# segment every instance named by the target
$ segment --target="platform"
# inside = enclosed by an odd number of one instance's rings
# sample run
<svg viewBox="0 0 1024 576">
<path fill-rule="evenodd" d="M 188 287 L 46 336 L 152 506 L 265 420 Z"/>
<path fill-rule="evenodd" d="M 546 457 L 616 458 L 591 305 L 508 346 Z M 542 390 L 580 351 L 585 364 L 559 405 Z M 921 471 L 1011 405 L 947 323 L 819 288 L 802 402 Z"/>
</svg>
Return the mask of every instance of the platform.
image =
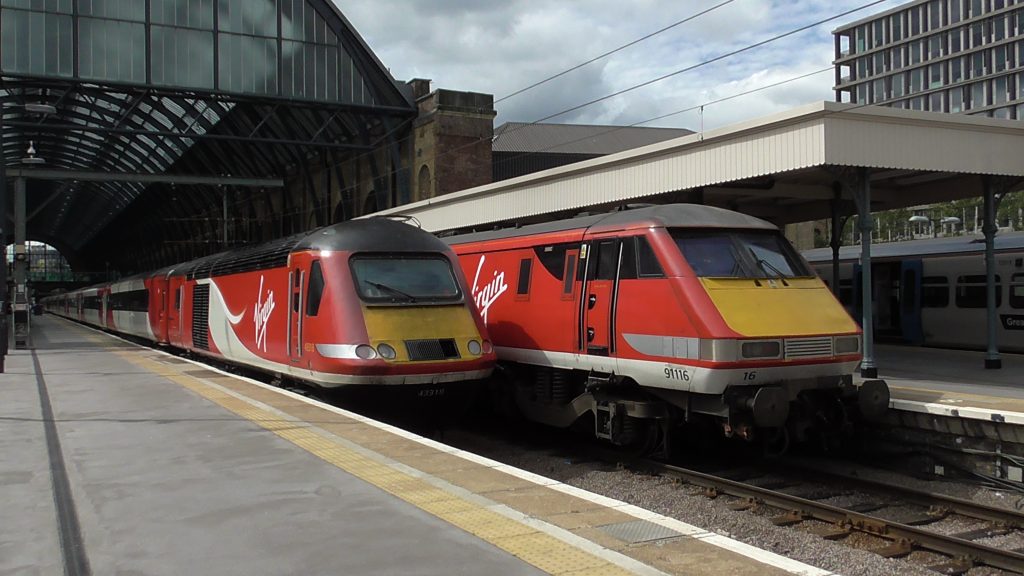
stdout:
<svg viewBox="0 0 1024 576">
<path fill-rule="evenodd" d="M 1024 425 L 1024 356 L 1016 354 L 1001 354 L 1003 367 L 998 370 L 983 369 L 985 352 L 890 345 L 876 345 L 876 361 L 880 378 L 885 379 L 890 388 L 892 409 L 1018 425 Z"/>
<path fill-rule="evenodd" d="M 304 397 L 127 342 L 59 318 L 44 316 L 34 324 L 32 350 L 12 350 L 0 385 L 0 497 L 5 521 L 0 523 L 0 574 L 37 574 L 169 574 L 655 574 L 826 575 L 823 571 L 666 517 L 488 460 Z"/>
</svg>

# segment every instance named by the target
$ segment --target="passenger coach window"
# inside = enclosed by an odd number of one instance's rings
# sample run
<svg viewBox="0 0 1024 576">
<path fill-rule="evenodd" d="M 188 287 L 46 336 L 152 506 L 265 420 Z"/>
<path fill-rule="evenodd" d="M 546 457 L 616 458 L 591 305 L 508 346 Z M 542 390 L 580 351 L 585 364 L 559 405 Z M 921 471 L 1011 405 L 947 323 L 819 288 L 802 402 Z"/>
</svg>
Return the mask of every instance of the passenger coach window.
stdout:
<svg viewBox="0 0 1024 576">
<path fill-rule="evenodd" d="M 574 282 L 574 273 L 577 261 L 577 254 L 569 254 L 566 260 L 565 269 L 563 276 L 563 294 L 572 294 Z"/>
<path fill-rule="evenodd" d="M 307 296 L 306 316 L 317 316 L 324 289 L 324 278 L 319 260 L 314 260 L 311 267 Z"/>
<path fill-rule="evenodd" d="M 1009 296 L 1009 305 L 1013 308 L 1024 308 L 1024 274 L 1017 273 L 1011 277 L 1010 293 Z"/>
<path fill-rule="evenodd" d="M 517 295 L 527 295 L 529 292 L 532 263 L 532 258 L 521 259 L 520 266 L 517 287 Z"/>
<path fill-rule="evenodd" d="M 956 306 L 960 308 L 987 308 L 986 291 L 986 275 L 958 276 L 956 290 Z M 995 275 L 996 307 L 1001 306 L 1001 279 L 999 275 Z"/>
<path fill-rule="evenodd" d="M 949 283 L 947 278 L 943 276 L 926 276 L 922 278 L 922 308 L 946 308 L 949 304 Z"/>
</svg>

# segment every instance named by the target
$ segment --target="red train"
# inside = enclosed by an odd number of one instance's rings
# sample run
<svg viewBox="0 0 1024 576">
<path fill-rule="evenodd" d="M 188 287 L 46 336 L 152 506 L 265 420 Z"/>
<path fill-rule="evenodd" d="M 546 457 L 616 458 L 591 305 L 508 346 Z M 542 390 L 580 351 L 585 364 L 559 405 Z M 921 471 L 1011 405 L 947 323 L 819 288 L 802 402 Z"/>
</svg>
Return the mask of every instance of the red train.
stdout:
<svg viewBox="0 0 1024 576">
<path fill-rule="evenodd" d="M 495 346 L 505 379 L 504 400 L 533 420 L 566 428 L 590 414 L 596 435 L 621 445 L 657 443 L 677 424 L 702 419 L 718 422 L 728 434 L 751 438 L 756 428 L 787 443 L 794 433 L 803 440 L 813 423 L 834 430 L 848 428 L 847 409 L 850 403 L 872 416 L 888 406 L 888 390 L 883 381 L 869 381 L 856 392 L 851 377 L 861 358 L 860 329 L 773 224 L 743 214 L 701 205 L 665 205 L 447 238 L 457 254 Z"/>
<path fill-rule="evenodd" d="M 377 218 L 342 223 L 261 245 L 230 251 L 145 274 L 44 299 L 48 311 L 96 326 L 326 388 L 372 388 L 407 391 L 415 398 L 449 397 L 459 387 L 473 389 L 491 373 L 496 358 L 483 323 L 469 299 L 469 289 L 451 250 L 434 236 L 403 222 Z"/>
</svg>

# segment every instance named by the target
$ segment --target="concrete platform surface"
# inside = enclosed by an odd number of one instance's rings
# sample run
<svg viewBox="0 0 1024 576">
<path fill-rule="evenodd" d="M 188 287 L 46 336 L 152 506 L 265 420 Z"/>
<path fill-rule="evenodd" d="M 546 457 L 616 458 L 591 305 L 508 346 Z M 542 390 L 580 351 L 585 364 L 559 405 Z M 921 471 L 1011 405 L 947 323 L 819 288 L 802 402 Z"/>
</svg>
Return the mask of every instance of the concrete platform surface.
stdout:
<svg viewBox="0 0 1024 576">
<path fill-rule="evenodd" d="M 892 399 L 891 408 L 940 415 L 1024 425 L 1024 356 L 1016 354 L 1001 354 L 1002 368 L 998 370 L 984 369 L 985 352 L 979 351 L 956 350 L 882 344 L 876 346 L 876 360 L 879 376 L 889 384 Z"/>
<path fill-rule="evenodd" d="M 825 576 L 823 571 L 663 516 L 494 462 L 318 402 L 121 340 L 50 315 L 33 324 L 33 350 L 11 350 L 0 390 L 0 574 L 540 574 L 733 574 L 763 576 L 790 573 Z"/>
</svg>

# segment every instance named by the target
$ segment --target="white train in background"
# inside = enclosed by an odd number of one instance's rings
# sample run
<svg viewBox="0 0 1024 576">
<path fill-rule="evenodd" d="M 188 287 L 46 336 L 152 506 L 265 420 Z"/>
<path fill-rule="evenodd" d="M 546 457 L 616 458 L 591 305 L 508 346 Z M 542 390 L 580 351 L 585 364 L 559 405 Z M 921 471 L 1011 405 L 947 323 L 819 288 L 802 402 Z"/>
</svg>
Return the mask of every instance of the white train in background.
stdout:
<svg viewBox="0 0 1024 576">
<path fill-rule="evenodd" d="M 876 339 L 940 347 L 985 349 L 987 340 L 984 238 L 979 236 L 960 236 L 872 245 L 872 277 Z M 1000 351 L 1024 353 L 1024 232 L 998 234 L 995 242 L 997 313 L 998 320 L 997 339 Z M 861 282 L 860 245 L 841 247 L 840 252 L 840 272 L 839 299 L 854 318 L 861 318 Z M 832 285 L 832 255 L 830 247 L 805 251 L 803 255 L 821 278 Z"/>
</svg>

